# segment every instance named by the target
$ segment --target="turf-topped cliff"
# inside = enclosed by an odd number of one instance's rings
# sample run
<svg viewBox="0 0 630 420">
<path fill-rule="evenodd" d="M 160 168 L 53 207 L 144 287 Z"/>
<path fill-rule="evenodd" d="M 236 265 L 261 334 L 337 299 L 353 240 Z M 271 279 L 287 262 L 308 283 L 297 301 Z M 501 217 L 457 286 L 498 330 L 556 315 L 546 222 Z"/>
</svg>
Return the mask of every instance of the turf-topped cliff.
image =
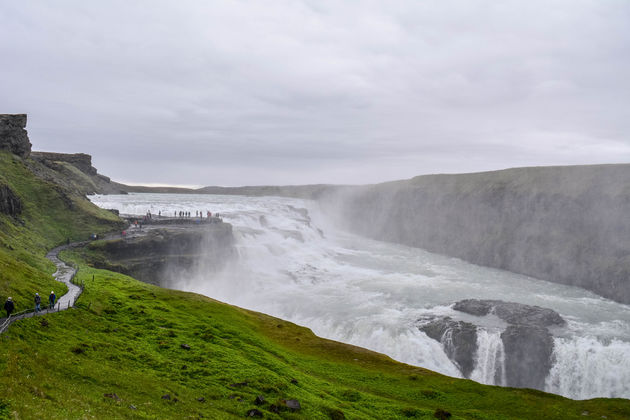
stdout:
<svg viewBox="0 0 630 420">
<path fill-rule="evenodd" d="M 578 286 L 621 302 L 630 303 L 630 193 L 630 165 L 607 165 L 522 168 L 471 174 L 422 176 L 407 180 L 362 187 L 329 196 L 324 206 L 339 214 L 344 224 L 354 232 L 374 238 L 423 248 L 433 252 L 458 257 L 476 264 L 500 268 L 554 282 Z"/>
</svg>

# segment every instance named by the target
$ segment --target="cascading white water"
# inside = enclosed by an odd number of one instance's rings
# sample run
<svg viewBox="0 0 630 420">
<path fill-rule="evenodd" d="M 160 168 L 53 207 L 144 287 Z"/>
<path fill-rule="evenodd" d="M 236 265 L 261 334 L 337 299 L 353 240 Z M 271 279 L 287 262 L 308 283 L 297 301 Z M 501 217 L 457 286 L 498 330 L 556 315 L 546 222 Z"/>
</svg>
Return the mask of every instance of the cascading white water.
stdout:
<svg viewBox="0 0 630 420">
<path fill-rule="evenodd" d="M 309 327 L 318 335 L 376 350 L 404 362 L 425 367 L 448 375 L 462 377 L 457 368 L 448 358 L 439 343 L 417 329 L 417 319 L 428 316 L 444 316 L 470 321 L 470 317 L 452 309 L 452 303 L 465 298 L 498 299 L 551 308 L 559 312 L 570 324 L 555 332 L 555 362 L 547 381 L 546 390 L 574 398 L 589 398 L 599 396 L 619 396 L 630 399 L 630 307 L 607 300 L 584 290 L 538 280 L 500 270 L 480 267 L 452 258 L 429 253 L 419 249 L 375 241 L 345 233 L 329 225 L 314 203 L 302 200 L 273 197 L 149 194 L 91 196 L 94 202 L 104 208 L 116 208 L 127 214 L 161 213 L 171 215 L 180 210 L 220 212 L 226 222 L 233 224 L 238 257 L 220 273 L 199 272 L 195 277 L 177 280 L 177 288 L 198 292 L 223 301 L 283 318 Z M 505 357 L 500 334 L 504 327 L 492 322 L 478 328 L 478 352 L 472 379 L 489 384 L 505 384 Z"/>
<path fill-rule="evenodd" d="M 493 385 L 506 385 L 505 359 L 505 355 L 503 343 L 501 339 L 501 331 L 489 331 L 485 329 L 477 329 L 477 354 L 475 367 L 469 378 L 481 383 Z"/>
<path fill-rule="evenodd" d="M 555 338 L 553 354 L 555 361 L 546 382 L 546 391 L 564 395 L 569 395 L 577 399 L 581 399 L 597 397 L 610 397 L 629 398 L 630 392 L 630 343 L 614 340 L 608 343 L 604 343 L 592 337 L 573 337 L 571 338 Z"/>
</svg>

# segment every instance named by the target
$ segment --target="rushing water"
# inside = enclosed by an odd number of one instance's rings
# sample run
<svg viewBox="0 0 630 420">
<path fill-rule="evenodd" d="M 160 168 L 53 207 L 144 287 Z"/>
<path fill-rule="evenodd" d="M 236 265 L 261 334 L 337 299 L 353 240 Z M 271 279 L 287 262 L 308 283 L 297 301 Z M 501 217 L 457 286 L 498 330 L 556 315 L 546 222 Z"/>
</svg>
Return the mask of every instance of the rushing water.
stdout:
<svg viewBox="0 0 630 420">
<path fill-rule="evenodd" d="M 399 361 L 428 368 L 452 376 L 461 376 L 456 366 L 448 359 L 440 343 L 429 338 L 417 328 L 417 319 L 429 315 L 447 315 L 455 319 L 470 320 L 468 316 L 452 309 L 451 304 L 465 298 L 498 299 L 555 309 L 568 321 L 567 327 L 554 329 L 554 362 L 546 383 L 546 390 L 573 398 L 612 397 L 630 398 L 630 306 L 616 303 L 579 288 L 560 285 L 494 269 L 477 266 L 452 258 L 405 246 L 371 240 L 350 234 L 331 226 L 315 203 L 303 200 L 283 198 L 206 195 L 131 194 L 91 196 L 91 200 L 103 208 L 115 208 L 126 214 L 159 214 L 171 216 L 178 210 L 219 212 L 225 222 L 233 224 L 238 257 L 219 273 L 200 273 L 190 278 L 175 279 L 179 289 L 197 292 L 236 305 L 263 312 L 307 326 L 318 335 L 364 347 L 384 353 Z M 500 385 L 505 383 L 505 358 L 500 334 L 505 325 L 489 318 L 479 331 L 476 364 L 471 376 L 475 381 Z"/>
</svg>

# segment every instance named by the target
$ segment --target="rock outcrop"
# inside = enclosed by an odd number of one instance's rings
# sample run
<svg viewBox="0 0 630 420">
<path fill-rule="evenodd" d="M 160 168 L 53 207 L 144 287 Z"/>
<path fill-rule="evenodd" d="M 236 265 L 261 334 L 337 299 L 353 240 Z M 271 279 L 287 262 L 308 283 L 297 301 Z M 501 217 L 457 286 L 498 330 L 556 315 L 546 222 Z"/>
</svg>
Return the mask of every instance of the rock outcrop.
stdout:
<svg viewBox="0 0 630 420">
<path fill-rule="evenodd" d="M 97 193 L 102 194 L 126 194 L 126 189 L 124 185 L 112 182 L 110 178 L 97 173 L 97 169 L 92 166 L 92 158 L 89 154 L 79 153 L 74 154 L 56 153 L 35 151 L 30 154 L 31 159 L 27 163 L 33 172 L 41 178 L 62 186 L 66 189 L 74 192 L 80 195 L 93 194 Z"/>
<path fill-rule="evenodd" d="M 553 339 L 547 328 L 537 325 L 526 325 L 520 324 L 508 326 L 501 336 L 504 345 L 507 386 L 539 389 L 544 391 L 545 380 L 551 368 L 553 348 Z"/>
<path fill-rule="evenodd" d="M 522 168 L 482 173 L 455 175 L 428 175 L 406 180 L 349 189 L 341 193 L 332 192 L 322 198 L 323 207 L 333 214 L 338 214 L 342 223 L 355 233 L 377 239 L 423 248 L 429 251 L 460 258 L 476 264 L 504 269 L 558 283 L 582 287 L 619 302 L 630 303 L 630 181 L 630 164 Z"/>
<path fill-rule="evenodd" d="M 533 388 L 543 390 L 546 378 L 552 366 L 553 338 L 547 327 L 566 325 L 565 320 L 555 311 L 541 307 L 497 300 L 488 300 L 468 299 L 455 303 L 454 309 L 468 314 L 480 317 L 492 314 L 509 324 L 500 336 L 505 357 L 505 386 Z M 430 337 L 441 343 L 447 356 L 454 362 L 464 376 L 469 378 L 475 367 L 478 349 L 478 326 L 472 323 L 454 320 L 450 317 L 431 317 L 418 320 L 418 328 Z M 495 378 L 500 377 L 500 372 L 495 372 Z"/>
<path fill-rule="evenodd" d="M 22 205 L 21 201 L 17 195 L 6 185 L 0 184 L 0 213 L 6 214 L 10 216 L 16 216 L 20 214 L 22 210 Z"/>
<path fill-rule="evenodd" d="M 424 332 L 431 338 L 442 343 L 444 350 L 447 355 L 456 365 L 465 377 L 469 378 L 474 368 L 475 357 L 477 346 L 477 327 L 473 324 L 461 321 L 455 321 L 449 317 L 436 318 L 427 321 L 427 323 L 421 322 L 419 329 Z"/>
<path fill-rule="evenodd" d="M 89 262 L 96 267 L 124 273 L 145 282 L 165 287 L 174 287 L 178 281 L 198 271 L 208 272 L 219 269 L 232 256 L 233 246 L 232 225 L 219 222 L 218 223 L 181 225 L 165 225 L 148 228 L 144 227 L 142 232 L 131 232 L 128 237 L 92 243 L 87 247 L 92 251 Z"/>
<path fill-rule="evenodd" d="M 97 169 L 92 166 L 92 159 L 91 155 L 83 153 L 68 154 L 62 153 L 57 153 L 36 151 L 31 154 L 32 158 L 45 164 L 51 165 L 57 162 L 67 162 L 74 166 L 87 175 L 93 176 L 97 174 Z"/>
<path fill-rule="evenodd" d="M 528 305 L 512 302 L 506 302 L 499 300 L 491 300 L 465 299 L 454 304 L 453 309 L 476 316 L 483 316 L 492 313 L 509 324 L 537 325 L 536 326 L 546 327 L 555 325 L 562 326 L 566 324 L 565 320 L 555 311 L 550 309 L 537 306 Z"/>
<path fill-rule="evenodd" d="M 27 121 L 27 117 L 26 114 L 0 114 L 0 150 L 7 150 L 14 154 L 18 155 L 24 158 L 29 156 L 31 152 L 31 144 L 25 129 Z"/>
</svg>

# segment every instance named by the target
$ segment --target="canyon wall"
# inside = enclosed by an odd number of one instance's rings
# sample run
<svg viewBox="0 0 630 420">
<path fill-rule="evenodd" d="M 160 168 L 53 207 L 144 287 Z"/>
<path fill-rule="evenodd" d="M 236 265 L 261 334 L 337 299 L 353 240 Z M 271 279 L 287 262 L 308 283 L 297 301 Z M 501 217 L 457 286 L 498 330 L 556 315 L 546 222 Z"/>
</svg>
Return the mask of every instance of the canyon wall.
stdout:
<svg viewBox="0 0 630 420">
<path fill-rule="evenodd" d="M 476 264 L 499 268 L 554 282 L 582 287 L 608 298 L 630 304 L 630 164 L 607 165 L 521 168 L 472 174 L 420 176 L 412 179 L 330 192 L 321 201 L 324 208 L 337 215 L 344 226 L 353 232 L 373 238 L 423 248 L 433 252 L 457 257 Z"/>
</svg>

